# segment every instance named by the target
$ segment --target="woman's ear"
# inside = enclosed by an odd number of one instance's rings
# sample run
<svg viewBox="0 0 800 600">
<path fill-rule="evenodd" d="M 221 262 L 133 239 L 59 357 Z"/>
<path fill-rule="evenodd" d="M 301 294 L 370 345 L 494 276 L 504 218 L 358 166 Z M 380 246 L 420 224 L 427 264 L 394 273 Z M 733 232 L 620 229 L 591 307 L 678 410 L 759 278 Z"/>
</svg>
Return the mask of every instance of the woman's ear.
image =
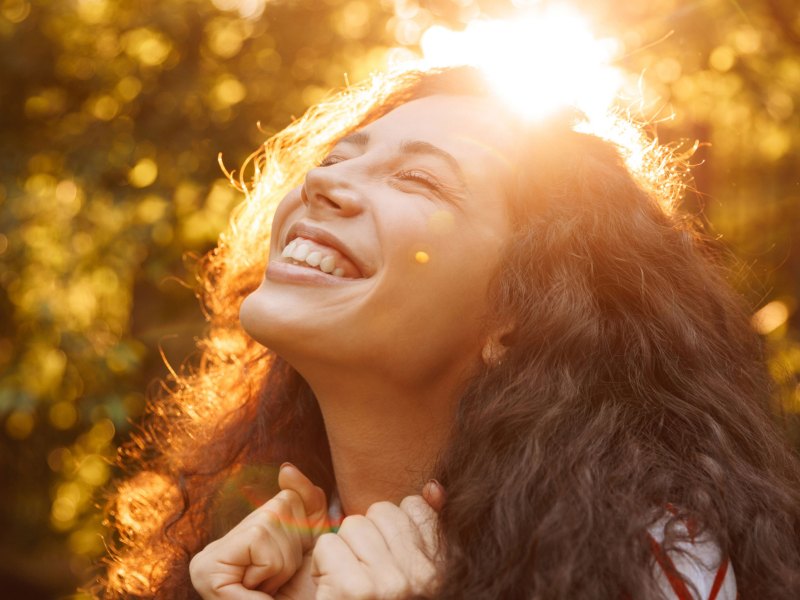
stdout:
<svg viewBox="0 0 800 600">
<path fill-rule="evenodd" d="M 490 367 L 495 367 L 501 364 L 511 342 L 512 334 L 514 329 L 513 325 L 507 325 L 496 329 L 487 339 L 482 349 L 481 354 L 484 363 Z"/>
</svg>

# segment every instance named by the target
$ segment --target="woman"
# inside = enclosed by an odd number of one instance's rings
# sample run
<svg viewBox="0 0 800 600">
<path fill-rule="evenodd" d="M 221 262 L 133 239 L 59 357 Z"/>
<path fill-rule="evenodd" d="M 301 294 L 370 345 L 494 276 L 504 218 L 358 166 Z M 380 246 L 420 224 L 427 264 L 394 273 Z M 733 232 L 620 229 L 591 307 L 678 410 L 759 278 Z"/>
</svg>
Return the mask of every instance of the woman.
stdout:
<svg viewBox="0 0 800 600">
<path fill-rule="evenodd" d="M 198 554 L 191 575 L 206 598 L 219 593 L 196 566 L 234 564 L 237 597 L 326 597 L 394 597 L 374 581 L 391 571 L 393 590 L 439 598 L 565 598 L 734 597 L 737 586 L 740 598 L 796 598 L 800 590 L 800 466 L 770 418 L 771 389 L 757 337 L 715 262 L 715 251 L 672 206 L 681 192 L 680 169 L 654 144 L 639 162 L 622 159 L 627 150 L 575 129 L 574 120 L 556 119 L 534 127 L 505 109 L 471 68 L 397 75 L 339 95 L 271 139 L 257 161 L 258 181 L 218 247 L 207 259 L 203 290 L 211 326 L 197 366 L 151 409 L 147 427 L 126 449 L 131 478 L 121 483 L 108 511 L 120 535 L 106 583 L 106 594 L 173 598 L 196 597 L 187 565 Z M 326 533 L 327 501 L 338 504 L 346 517 L 338 534 Z M 262 550 L 268 562 L 305 555 L 307 559 L 256 572 Z M 382 548 L 378 567 L 364 572 L 363 548 Z M 274 467 L 287 460 L 297 466 L 281 469 L 278 495 Z M 256 528 L 264 535 L 242 542 Z M 401 549 L 380 540 L 402 540 Z"/>
</svg>

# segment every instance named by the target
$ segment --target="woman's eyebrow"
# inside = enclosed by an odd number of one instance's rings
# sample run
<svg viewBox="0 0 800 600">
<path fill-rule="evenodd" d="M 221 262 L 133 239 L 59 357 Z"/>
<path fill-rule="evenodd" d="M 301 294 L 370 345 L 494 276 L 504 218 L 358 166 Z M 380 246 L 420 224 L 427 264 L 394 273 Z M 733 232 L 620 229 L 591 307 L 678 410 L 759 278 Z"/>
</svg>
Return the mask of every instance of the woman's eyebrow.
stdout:
<svg viewBox="0 0 800 600">
<path fill-rule="evenodd" d="M 437 157 L 445 161 L 457 177 L 462 187 L 467 189 L 466 179 L 459 163 L 456 158 L 444 150 L 434 145 L 424 141 L 418 140 L 406 140 L 401 143 L 400 148 L 403 153 L 416 154 L 426 154 Z"/>
<path fill-rule="evenodd" d="M 445 161 L 457 177 L 459 183 L 464 189 L 468 189 L 466 178 L 460 165 L 455 157 L 446 151 L 428 142 L 420 140 L 403 140 L 400 145 L 401 152 L 409 154 L 426 154 L 437 157 Z M 357 131 L 342 138 L 339 143 L 344 143 L 351 144 L 362 147 L 366 146 L 369 142 L 370 137 L 368 133 L 361 131 Z"/>
<path fill-rule="evenodd" d="M 338 143 L 346 143 L 353 144 L 359 146 L 367 146 L 369 139 L 369 134 L 361 131 L 357 131 L 347 135 L 341 139 Z"/>
</svg>

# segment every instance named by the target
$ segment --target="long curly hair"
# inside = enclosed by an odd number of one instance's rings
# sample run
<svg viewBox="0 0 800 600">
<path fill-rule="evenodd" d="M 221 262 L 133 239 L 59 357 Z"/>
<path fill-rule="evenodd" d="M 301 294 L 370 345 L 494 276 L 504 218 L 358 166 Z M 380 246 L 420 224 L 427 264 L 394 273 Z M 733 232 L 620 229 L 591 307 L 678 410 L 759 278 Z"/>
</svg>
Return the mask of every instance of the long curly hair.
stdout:
<svg viewBox="0 0 800 600">
<path fill-rule="evenodd" d="M 716 540 L 735 568 L 741 598 L 800 598 L 800 464 L 775 421 L 774 391 L 746 307 L 726 281 L 725 252 L 676 208 L 686 177 L 678 157 L 622 121 L 608 134 L 589 133 L 571 117 L 532 125 L 506 111 L 497 98 L 498 118 L 517 119 L 516 179 L 505 188 L 515 227 L 492 286 L 494 318 L 512 325 L 503 362 L 474 374 L 460 399 L 455 423 L 434 472 L 448 494 L 439 522 L 443 551 L 438 598 L 640 598 L 657 596 L 647 531 L 671 505 L 676 514 L 666 531 L 665 546 L 673 549 L 685 533 L 676 523 L 691 519 Z M 197 598 L 188 575 L 189 558 L 276 492 L 276 466 L 291 460 L 330 494 L 335 486 L 325 426 L 310 387 L 290 365 L 246 336 L 238 322 L 239 304 L 262 280 L 272 214 L 278 202 L 341 137 L 412 99 L 438 93 L 492 96 L 490 88 L 473 68 L 382 75 L 330 98 L 266 142 L 248 164 L 255 170 L 252 186 L 240 181 L 246 196 L 216 248 L 203 259 L 199 290 L 209 324 L 195 357 L 150 399 L 144 424 L 119 452 L 124 474 L 109 493 L 106 514 L 112 534 L 102 576 L 89 589 L 97 598 Z"/>
</svg>

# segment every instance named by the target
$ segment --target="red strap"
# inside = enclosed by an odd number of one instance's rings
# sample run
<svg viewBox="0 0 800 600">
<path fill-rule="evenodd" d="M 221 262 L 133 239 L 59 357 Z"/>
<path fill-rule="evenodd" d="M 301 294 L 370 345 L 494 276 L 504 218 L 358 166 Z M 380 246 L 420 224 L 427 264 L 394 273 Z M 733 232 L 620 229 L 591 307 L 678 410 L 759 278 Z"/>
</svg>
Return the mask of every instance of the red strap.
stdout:
<svg viewBox="0 0 800 600">
<path fill-rule="evenodd" d="M 677 569 L 669 556 L 663 549 L 661 545 L 648 533 L 652 551 L 658 563 L 661 567 L 678 599 L 679 600 L 693 600 L 692 596 L 689 592 Z M 729 561 L 726 557 L 720 565 L 718 569 L 707 600 L 716 600 L 718 594 L 721 588 L 728 570 Z"/>
<path fill-rule="evenodd" d="M 729 563 L 728 558 L 725 558 L 718 570 L 709 595 L 708 600 L 715 600 L 721 588 L 727 572 Z"/>
<path fill-rule="evenodd" d="M 671 559 L 658 542 L 648 533 L 652 551 L 658 563 L 661 567 L 678 599 L 679 600 L 694 600 L 687 588 L 685 583 L 678 572 Z"/>
</svg>

